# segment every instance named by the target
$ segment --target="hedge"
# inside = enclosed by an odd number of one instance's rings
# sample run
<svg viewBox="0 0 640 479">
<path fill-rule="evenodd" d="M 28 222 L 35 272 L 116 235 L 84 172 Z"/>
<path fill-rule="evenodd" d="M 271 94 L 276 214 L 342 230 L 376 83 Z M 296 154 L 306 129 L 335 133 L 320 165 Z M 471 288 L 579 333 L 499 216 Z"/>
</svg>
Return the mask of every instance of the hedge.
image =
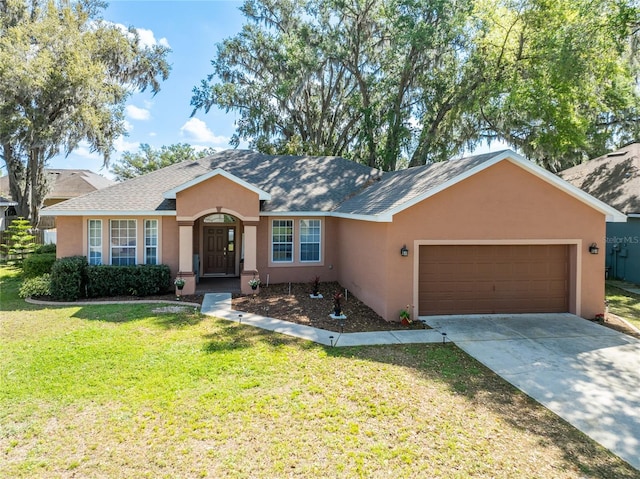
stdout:
<svg viewBox="0 0 640 479">
<path fill-rule="evenodd" d="M 89 297 L 122 296 L 145 296 L 164 293 L 169 290 L 171 283 L 171 274 L 168 265 L 139 265 L 123 266 L 93 265 L 88 267 L 88 284 L 87 293 Z"/>
<path fill-rule="evenodd" d="M 42 275 L 46 273 L 50 273 L 53 265 L 56 260 L 56 253 L 41 253 L 39 254 L 33 254 L 25 258 L 23 264 L 23 270 L 25 278 L 34 278 Z"/>
<path fill-rule="evenodd" d="M 58 259 L 53 265 L 51 273 L 51 296 L 56 300 L 72 301 L 82 297 L 139 296 L 146 296 L 165 293 L 171 288 L 171 274 L 168 265 L 138 265 L 122 266 L 100 265 L 88 265 L 86 257 L 82 256 L 75 256 Z"/>
<path fill-rule="evenodd" d="M 51 270 L 51 297 L 57 300 L 68 301 L 73 301 L 86 296 L 87 272 L 87 258 L 84 256 L 73 256 L 58 259 L 54 263 Z"/>
</svg>

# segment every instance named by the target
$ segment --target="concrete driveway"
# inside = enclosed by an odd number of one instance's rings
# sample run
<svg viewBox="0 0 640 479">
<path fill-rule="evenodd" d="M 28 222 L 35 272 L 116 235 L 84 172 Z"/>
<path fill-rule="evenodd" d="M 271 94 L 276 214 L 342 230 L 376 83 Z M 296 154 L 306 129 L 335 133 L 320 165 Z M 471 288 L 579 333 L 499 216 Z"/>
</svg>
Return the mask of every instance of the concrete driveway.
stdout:
<svg viewBox="0 0 640 479">
<path fill-rule="evenodd" d="M 640 469 L 640 341 L 626 335 L 570 314 L 528 314 L 522 315 L 433 316 L 424 318 L 429 325 L 442 333 L 459 347 L 505 379 L 638 469 Z"/>
</svg>

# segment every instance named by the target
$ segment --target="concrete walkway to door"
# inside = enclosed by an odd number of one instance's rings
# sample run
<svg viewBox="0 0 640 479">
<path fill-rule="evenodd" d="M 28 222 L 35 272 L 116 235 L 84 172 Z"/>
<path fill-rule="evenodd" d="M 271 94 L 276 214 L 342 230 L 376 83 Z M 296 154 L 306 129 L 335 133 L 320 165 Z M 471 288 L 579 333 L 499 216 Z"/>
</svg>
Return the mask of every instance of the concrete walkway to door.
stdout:
<svg viewBox="0 0 640 479">
<path fill-rule="evenodd" d="M 640 340 L 570 314 L 525 314 L 520 315 L 434 316 L 424 318 L 429 326 L 444 334 L 459 347 L 515 386 L 635 467 L 640 470 Z"/>
</svg>

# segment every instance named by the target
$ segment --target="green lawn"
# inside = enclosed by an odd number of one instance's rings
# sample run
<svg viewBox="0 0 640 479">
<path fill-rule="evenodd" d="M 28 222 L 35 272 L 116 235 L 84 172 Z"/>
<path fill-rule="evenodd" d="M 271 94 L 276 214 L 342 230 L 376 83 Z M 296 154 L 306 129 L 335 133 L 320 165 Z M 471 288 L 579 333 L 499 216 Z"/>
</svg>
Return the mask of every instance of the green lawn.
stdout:
<svg viewBox="0 0 640 479">
<path fill-rule="evenodd" d="M 640 296 L 607 284 L 606 289 L 606 296 L 608 303 L 608 308 L 610 312 L 625 319 L 638 328 L 640 328 Z"/>
<path fill-rule="evenodd" d="M 15 271 L 0 268 L 0 477 L 165 478 L 313 478 L 466 477 L 490 478 L 639 478 L 640 473 L 519 392 L 452 345 L 420 345 L 350 348 L 331 348 L 187 312 L 180 314 L 154 314 L 152 305 L 51 307 L 33 307 L 16 298 L 17 278 Z"/>
</svg>

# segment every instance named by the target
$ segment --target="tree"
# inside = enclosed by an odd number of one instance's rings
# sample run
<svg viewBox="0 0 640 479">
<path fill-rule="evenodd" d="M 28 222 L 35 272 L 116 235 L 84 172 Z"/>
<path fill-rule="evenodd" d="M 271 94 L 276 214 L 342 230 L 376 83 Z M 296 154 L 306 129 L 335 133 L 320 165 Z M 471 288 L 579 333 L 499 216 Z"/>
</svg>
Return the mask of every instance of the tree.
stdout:
<svg viewBox="0 0 640 479">
<path fill-rule="evenodd" d="M 7 239 L 7 243 L 2 245 L 8 264 L 15 265 L 22 268 L 24 260 L 29 254 L 33 253 L 36 247 L 35 241 L 35 236 L 30 233 L 32 227 L 28 220 L 20 217 L 13 220 L 7 229 L 9 234 Z"/>
<path fill-rule="evenodd" d="M 214 71 L 194 89 L 192 104 L 195 111 L 216 106 L 239 115 L 233 142 L 247 141 L 262 152 L 329 154 L 350 157 L 369 165 L 393 171 L 401 164 L 418 165 L 449 158 L 487 139 L 501 138 L 550 168 L 555 158 L 574 162 L 586 154 L 599 153 L 604 146 L 633 132 L 638 109 L 637 70 L 633 52 L 639 13 L 633 0 L 561 0 L 552 3 L 545 0 L 459 0 L 246 0 L 241 9 L 248 20 L 239 34 L 222 42 L 212 63 Z"/>
<path fill-rule="evenodd" d="M 181 161 L 194 160 L 211 154 L 215 151 L 211 149 L 207 149 L 196 152 L 189 144 L 175 144 L 154 149 L 147 144 L 141 144 L 138 152 L 125 152 L 120 160 L 114 164 L 111 170 L 117 181 L 121 181 L 145 174 Z"/>
<path fill-rule="evenodd" d="M 166 61 L 167 49 L 158 45 L 147 47 L 143 46 L 135 29 L 124 31 L 117 26 L 104 21 L 99 15 L 105 4 L 98 0 L 62 0 L 57 2 L 40 0 L 5 0 L 0 3 L 0 135 L 1 155 L 7 167 L 11 195 L 18 204 L 16 208 L 19 215 L 31 218 L 32 223 L 38 225 L 39 210 L 45 194 L 44 167 L 51 158 L 63 151 L 68 154 L 83 140 L 88 142 L 92 150 L 101 153 L 107 165 L 116 138 L 124 132 L 124 103 L 133 91 L 149 88 L 154 94 L 160 90 L 160 81 L 168 77 L 169 67 Z"/>
</svg>

